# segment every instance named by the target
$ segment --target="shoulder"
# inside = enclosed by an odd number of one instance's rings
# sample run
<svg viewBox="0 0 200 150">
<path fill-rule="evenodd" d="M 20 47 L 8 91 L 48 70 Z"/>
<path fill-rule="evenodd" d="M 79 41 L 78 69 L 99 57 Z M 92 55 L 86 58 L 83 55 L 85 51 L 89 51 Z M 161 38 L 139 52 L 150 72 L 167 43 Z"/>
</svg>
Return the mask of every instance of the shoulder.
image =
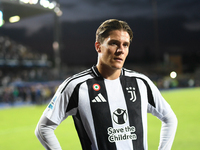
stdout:
<svg viewBox="0 0 200 150">
<path fill-rule="evenodd" d="M 123 75 L 127 77 L 132 77 L 145 80 L 150 80 L 147 76 L 143 74 L 129 69 L 123 68 Z"/>
<path fill-rule="evenodd" d="M 124 68 L 123 69 L 123 73 L 124 71 L 123 75 L 126 77 L 129 77 L 134 78 L 141 81 L 147 85 L 151 87 L 154 87 L 155 86 L 151 79 L 147 76 L 144 74 L 131 70 Z"/>
<path fill-rule="evenodd" d="M 68 90 L 73 90 L 77 85 L 82 83 L 91 78 L 93 78 L 93 74 L 91 69 L 88 69 L 83 71 L 73 75 L 69 77 L 59 86 L 59 90 L 61 93 L 67 89 Z"/>
</svg>

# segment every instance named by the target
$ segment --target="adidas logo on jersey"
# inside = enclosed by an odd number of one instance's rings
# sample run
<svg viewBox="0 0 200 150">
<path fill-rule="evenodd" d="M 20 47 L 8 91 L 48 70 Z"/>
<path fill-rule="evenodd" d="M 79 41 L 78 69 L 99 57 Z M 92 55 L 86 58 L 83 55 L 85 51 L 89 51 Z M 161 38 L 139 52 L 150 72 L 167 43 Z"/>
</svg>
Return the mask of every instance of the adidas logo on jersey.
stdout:
<svg viewBox="0 0 200 150">
<path fill-rule="evenodd" d="M 94 103 L 95 103 L 98 102 L 96 103 L 103 102 L 108 102 L 106 100 L 100 92 L 92 101 Z"/>
</svg>

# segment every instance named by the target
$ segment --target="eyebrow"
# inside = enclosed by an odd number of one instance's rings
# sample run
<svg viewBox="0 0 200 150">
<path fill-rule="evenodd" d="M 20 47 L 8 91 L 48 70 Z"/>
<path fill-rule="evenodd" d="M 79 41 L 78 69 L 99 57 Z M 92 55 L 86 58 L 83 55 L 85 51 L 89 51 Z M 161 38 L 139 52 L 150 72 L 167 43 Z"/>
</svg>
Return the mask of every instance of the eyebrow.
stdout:
<svg viewBox="0 0 200 150">
<path fill-rule="evenodd" d="M 109 43 L 110 42 L 119 42 L 119 40 L 114 39 L 110 39 Z M 125 43 L 129 45 L 130 45 L 130 41 L 127 42 L 127 41 L 122 42 Z"/>
</svg>

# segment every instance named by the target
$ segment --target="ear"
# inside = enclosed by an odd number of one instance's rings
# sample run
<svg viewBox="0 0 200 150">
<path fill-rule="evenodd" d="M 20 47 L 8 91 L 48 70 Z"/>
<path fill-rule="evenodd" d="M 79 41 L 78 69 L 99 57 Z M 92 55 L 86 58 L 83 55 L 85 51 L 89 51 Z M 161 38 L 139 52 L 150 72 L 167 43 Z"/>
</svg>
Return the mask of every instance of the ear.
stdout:
<svg viewBox="0 0 200 150">
<path fill-rule="evenodd" d="M 98 53 L 102 52 L 101 51 L 101 46 L 100 42 L 96 41 L 95 44 L 95 48 Z"/>
</svg>

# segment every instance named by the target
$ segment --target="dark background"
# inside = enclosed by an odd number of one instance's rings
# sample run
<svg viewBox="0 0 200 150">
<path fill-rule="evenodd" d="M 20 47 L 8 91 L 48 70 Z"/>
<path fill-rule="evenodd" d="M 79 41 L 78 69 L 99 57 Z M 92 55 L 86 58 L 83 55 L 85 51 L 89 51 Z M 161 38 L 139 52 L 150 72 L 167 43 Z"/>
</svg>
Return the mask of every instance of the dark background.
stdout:
<svg viewBox="0 0 200 150">
<path fill-rule="evenodd" d="M 96 29 L 105 19 L 114 18 L 127 21 L 134 33 L 134 38 L 130 48 L 130 53 L 126 62 L 130 64 L 143 64 L 164 63 L 164 56 L 181 56 L 181 63 L 183 66 L 183 72 L 193 72 L 199 66 L 200 62 L 200 1 L 196 0 L 179 0 L 175 1 L 171 0 L 167 1 L 158 1 L 154 0 L 150 1 L 144 0 L 137 1 L 133 0 L 90 0 L 68 0 L 70 1 L 60 0 L 60 6 L 63 14 L 60 18 L 60 40 L 61 44 L 60 51 L 61 63 L 67 65 L 92 65 L 96 63 L 97 55 L 94 48 L 95 36 Z M 52 61 L 54 60 L 54 53 L 52 48 L 52 44 L 54 40 L 54 17 L 51 13 L 22 20 L 20 22 L 12 24 L 7 23 L 2 27 L 0 29 L 0 34 L 7 36 L 16 41 L 31 47 L 35 51 L 47 53 Z"/>
</svg>

